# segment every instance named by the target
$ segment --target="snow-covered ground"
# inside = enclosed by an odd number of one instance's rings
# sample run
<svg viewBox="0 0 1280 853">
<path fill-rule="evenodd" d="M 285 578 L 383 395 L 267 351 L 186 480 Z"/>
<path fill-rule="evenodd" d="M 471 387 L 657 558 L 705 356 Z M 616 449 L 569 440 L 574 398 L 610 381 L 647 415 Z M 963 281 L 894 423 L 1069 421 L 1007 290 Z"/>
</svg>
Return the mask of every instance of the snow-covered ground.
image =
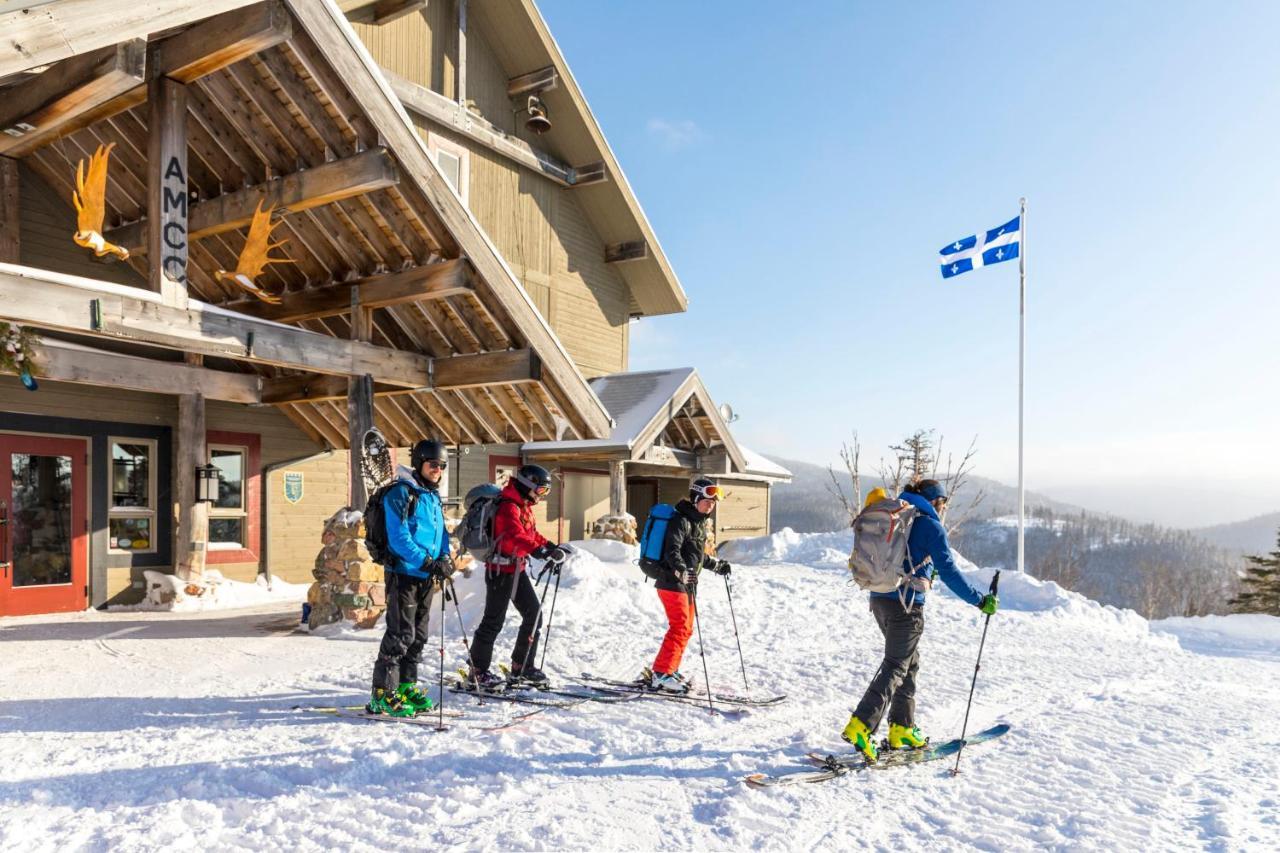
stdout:
<svg viewBox="0 0 1280 853">
<path fill-rule="evenodd" d="M 362 701 L 380 633 L 332 629 L 313 636 L 296 630 L 296 604 L 214 613 L 88 613 L 0 620 L 0 848 L 5 850 L 138 849 L 583 849 L 1280 850 L 1280 660 L 1259 651 L 1275 641 L 1278 619 L 1230 619 L 1156 625 L 1027 577 L 1001 576 L 1002 611 L 991 622 L 970 729 L 1007 719 L 1011 734 L 965 753 L 963 774 L 953 779 L 939 763 L 856 775 L 820 785 L 759 791 L 740 783 L 746 772 L 801 769 L 796 757 L 809 749 L 841 749 L 838 732 L 879 661 L 881 641 L 861 595 L 847 585 L 840 537 L 807 537 L 787 533 L 735 546 L 734 598 L 753 694 L 788 693 L 787 703 L 731 721 L 695 706 L 649 700 L 547 712 L 521 728 L 494 735 L 476 729 L 513 711 L 512 707 L 447 698 L 468 713 L 448 731 L 292 713 L 292 704 Z M 632 674 L 651 659 L 663 629 L 657 597 L 622 548 L 607 545 L 575 558 L 560 589 L 547 668 L 554 673 Z M 918 710 L 921 727 L 939 739 L 959 732 L 981 627 L 978 611 L 939 594 L 928 605 Z M 713 682 L 733 690 L 742 687 L 723 583 L 711 577 L 702 592 L 702 621 Z M 462 583 L 467 626 L 474 630 L 482 586 L 477 576 Z M 465 661 L 455 617 L 450 608 L 446 649 L 450 668 Z M 701 673 L 695 638 L 684 671 Z M 974 583 L 986 586 L 988 572 L 967 566 Z M 423 670 L 433 674 L 439 656 L 429 647 Z M 509 651 L 514 624 L 509 624 L 498 651 Z"/>
</svg>

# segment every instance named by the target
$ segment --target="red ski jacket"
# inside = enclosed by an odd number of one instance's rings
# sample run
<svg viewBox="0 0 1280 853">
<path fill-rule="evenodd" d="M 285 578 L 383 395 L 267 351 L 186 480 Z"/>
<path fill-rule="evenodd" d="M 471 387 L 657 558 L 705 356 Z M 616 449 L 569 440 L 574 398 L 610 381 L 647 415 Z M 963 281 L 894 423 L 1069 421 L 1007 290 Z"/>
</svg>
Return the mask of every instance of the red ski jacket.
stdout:
<svg viewBox="0 0 1280 853">
<path fill-rule="evenodd" d="M 509 482 L 502 491 L 494 517 L 493 528 L 495 546 L 488 565 L 501 573 L 513 574 L 524 570 L 527 559 L 532 552 L 550 543 L 536 528 L 531 505 L 521 495 L 513 483 Z"/>
</svg>

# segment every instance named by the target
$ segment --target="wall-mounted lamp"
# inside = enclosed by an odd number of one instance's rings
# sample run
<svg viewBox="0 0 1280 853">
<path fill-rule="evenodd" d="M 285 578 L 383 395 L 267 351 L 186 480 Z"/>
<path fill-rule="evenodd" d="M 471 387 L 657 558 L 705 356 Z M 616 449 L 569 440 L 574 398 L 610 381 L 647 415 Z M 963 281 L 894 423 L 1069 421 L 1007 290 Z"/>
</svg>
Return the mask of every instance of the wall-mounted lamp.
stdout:
<svg viewBox="0 0 1280 853">
<path fill-rule="evenodd" d="M 196 467 L 197 502 L 206 502 L 211 503 L 217 500 L 219 491 L 220 477 L 219 469 L 211 463 Z"/>
</svg>

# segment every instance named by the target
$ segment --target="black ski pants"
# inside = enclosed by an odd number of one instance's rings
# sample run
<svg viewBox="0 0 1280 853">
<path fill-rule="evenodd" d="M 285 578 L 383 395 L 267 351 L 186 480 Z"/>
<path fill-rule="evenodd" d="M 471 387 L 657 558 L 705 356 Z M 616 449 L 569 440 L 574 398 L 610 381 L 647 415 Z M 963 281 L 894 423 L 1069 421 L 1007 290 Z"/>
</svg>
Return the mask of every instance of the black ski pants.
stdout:
<svg viewBox="0 0 1280 853">
<path fill-rule="evenodd" d="M 374 667 L 373 687 L 394 691 L 401 682 L 416 682 L 420 657 L 428 637 L 428 624 L 433 594 L 433 580 L 424 578 L 420 579 L 387 570 L 384 575 L 387 607 L 385 614 L 386 629 Z"/>
<path fill-rule="evenodd" d="M 897 597 L 889 598 L 871 597 L 870 610 L 886 640 L 883 660 L 854 713 L 871 731 L 875 731 L 887 709 L 890 723 L 910 727 L 914 725 L 916 679 L 919 667 L 918 645 L 924 629 L 924 606 L 917 605 L 908 610 Z"/>
<path fill-rule="evenodd" d="M 509 575 L 488 569 L 486 573 L 486 597 L 484 613 L 475 635 L 471 650 L 472 663 L 477 672 L 487 671 L 492 663 L 493 646 L 503 627 L 509 603 L 514 603 L 522 618 L 512 656 L 513 668 L 520 668 L 527 659 L 531 666 L 535 664 L 542 620 L 540 602 L 534 585 L 525 570 Z"/>
</svg>

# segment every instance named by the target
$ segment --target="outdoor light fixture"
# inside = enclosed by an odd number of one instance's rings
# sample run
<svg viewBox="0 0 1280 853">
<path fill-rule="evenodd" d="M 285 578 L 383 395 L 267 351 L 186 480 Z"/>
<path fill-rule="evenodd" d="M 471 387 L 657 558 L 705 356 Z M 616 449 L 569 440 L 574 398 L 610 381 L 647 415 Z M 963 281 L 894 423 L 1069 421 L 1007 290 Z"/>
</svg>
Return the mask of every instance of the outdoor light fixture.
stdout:
<svg viewBox="0 0 1280 853">
<path fill-rule="evenodd" d="M 220 477 L 219 469 L 211 463 L 196 467 L 197 502 L 214 502 L 218 496 Z"/>
<path fill-rule="evenodd" d="M 544 102 L 535 93 L 528 96 L 526 111 L 529 115 L 525 123 L 526 128 L 536 134 L 540 135 L 550 130 L 552 126 L 549 117 L 549 112 Z"/>
</svg>

